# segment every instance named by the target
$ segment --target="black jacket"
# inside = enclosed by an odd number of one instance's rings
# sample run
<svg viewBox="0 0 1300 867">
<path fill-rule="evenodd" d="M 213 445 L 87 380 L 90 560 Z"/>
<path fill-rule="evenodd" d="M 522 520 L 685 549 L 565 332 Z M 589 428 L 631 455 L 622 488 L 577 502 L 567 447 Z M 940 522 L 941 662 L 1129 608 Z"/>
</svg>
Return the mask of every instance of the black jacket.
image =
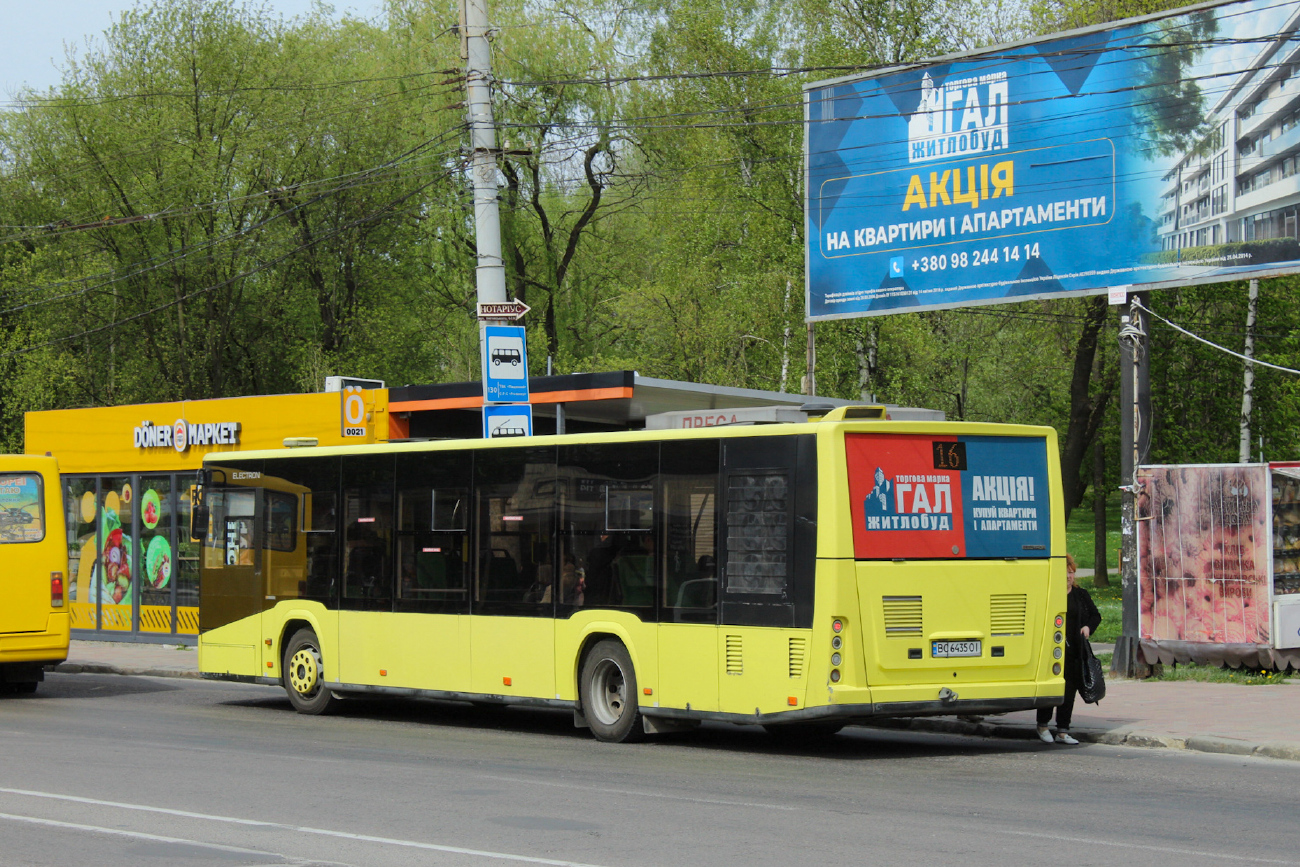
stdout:
<svg viewBox="0 0 1300 867">
<path fill-rule="evenodd" d="M 1090 635 L 1095 633 L 1101 622 L 1102 618 L 1089 593 L 1077 584 L 1067 597 L 1067 604 L 1065 636 L 1066 640 L 1064 670 L 1067 681 L 1078 682 L 1080 668 L 1081 628 L 1086 625 L 1089 629 Z"/>
</svg>

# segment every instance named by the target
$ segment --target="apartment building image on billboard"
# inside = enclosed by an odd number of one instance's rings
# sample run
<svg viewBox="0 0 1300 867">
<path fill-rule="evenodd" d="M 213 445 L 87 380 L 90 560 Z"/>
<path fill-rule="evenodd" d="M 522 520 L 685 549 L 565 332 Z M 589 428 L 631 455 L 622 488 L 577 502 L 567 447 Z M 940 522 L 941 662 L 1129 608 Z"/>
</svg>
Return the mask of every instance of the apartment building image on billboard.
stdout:
<svg viewBox="0 0 1300 867">
<path fill-rule="evenodd" d="M 1241 40 L 1254 51 L 1238 75 L 1205 76 L 1200 88 L 1213 102 L 1206 120 L 1211 132 L 1178 158 L 1176 164 L 1164 175 L 1157 229 L 1163 251 L 1177 251 L 1229 243 L 1298 240 L 1300 231 L 1300 67 L 1300 11 L 1293 11 L 1273 40 Z M 1256 250 L 1254 262 L 1300 258 L 1300 247 L 1278 242 Z"/>
</svg>

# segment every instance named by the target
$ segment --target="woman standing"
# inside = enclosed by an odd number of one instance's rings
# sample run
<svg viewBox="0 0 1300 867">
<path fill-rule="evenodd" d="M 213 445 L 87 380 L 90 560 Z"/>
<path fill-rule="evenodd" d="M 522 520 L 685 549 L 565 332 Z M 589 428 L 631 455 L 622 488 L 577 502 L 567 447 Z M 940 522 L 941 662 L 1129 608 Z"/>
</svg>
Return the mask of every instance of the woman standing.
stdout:
<svg viewBox="0 0 1300 867">
<path fill-rule="evenodd" d="M 1037 712 L 1037 735 L 1044 743 L 1078 744 L 1078 740 L 1069 734 L 1074 702 L 1079 689 L 1081 677 L 1081 642 L 1089 638 L 1100 624 L 1102 618 L 1089 593 L 1081 587 L 1076 585 L 1076 565 L 1072 555 L 1066 553 L 1067 577 L 1067 607 L 1065 627 L 1065 649 L 1063 662 L 1065 686 L 1064 700 L 1056 709 L 1056 733 L 1054 738 L 1048 727 L 1052 717 L 1053 707 L 1039 708 Z"/>
</svg>

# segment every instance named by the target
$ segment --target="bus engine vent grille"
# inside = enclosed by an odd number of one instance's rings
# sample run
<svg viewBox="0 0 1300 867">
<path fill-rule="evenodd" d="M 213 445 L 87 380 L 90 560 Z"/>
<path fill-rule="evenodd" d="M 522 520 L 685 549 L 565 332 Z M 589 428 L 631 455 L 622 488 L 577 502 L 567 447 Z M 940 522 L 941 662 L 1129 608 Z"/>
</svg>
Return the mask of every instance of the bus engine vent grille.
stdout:
<svg viewBox="0 0 1300 867">
<path fill-rule="evenodd" d="M 922 631 L 922 596 L 886 596 L 882 597 L 885 631 L 887 637 L 903 637 L 920 635 Z"/>
<path fill-rule="evenodd" d="M 789 637 L 789 678 L 804 678 L 806 655 L 806 639 L 802 637 Z"/>
<path fill-rule="evenodd" d="M 992 636 L 1012 636 L 1025 634 L 1027 599 L 1025 594 L 1000 594 L 990 596 L 990 631 Z"/>
<path fill-rule="evenodd" d="M 725 640 L 726 670 L 727 674 L 738 675 L 743 674 L 742 636 L 727 634 Z"/>
</svg>

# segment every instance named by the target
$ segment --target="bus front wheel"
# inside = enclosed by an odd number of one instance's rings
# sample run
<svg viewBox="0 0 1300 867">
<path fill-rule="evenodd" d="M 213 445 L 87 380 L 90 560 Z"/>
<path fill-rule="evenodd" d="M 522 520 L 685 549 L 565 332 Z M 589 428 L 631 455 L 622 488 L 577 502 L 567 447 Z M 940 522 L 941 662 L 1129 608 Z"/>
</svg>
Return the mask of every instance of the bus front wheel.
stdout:
<svg viewBox="0 0 1300 867">
<path fill-rule="evenodd" d="M 597 643 L 584 658 L 579 683 L 583 713 L 594 735 L 601 741 L 617 743 L 638 741 L 644 738 L 644 729 L 639 708 L 636 676 L 630 656 L 622 643 L 614 640 L 604 640 Z"/>
<path fill-rule="evenodd" d="M 283 686 L 295 710 L 300 713 L 317 715 L 327 713 L 336 703 L 331 691 L 325 686 L 323 671 L 323 660 L 318 639 L 312 630 L 304 628 L 297 631 L 286 646 L 282 669 Z"/>
</svg>

